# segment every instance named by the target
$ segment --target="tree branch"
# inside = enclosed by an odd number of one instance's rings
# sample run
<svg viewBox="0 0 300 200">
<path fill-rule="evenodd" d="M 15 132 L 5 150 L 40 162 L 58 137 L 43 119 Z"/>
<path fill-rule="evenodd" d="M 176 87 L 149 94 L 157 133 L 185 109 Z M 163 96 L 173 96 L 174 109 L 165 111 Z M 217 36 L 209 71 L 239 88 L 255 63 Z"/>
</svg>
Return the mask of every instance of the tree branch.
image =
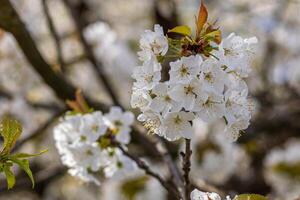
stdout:
<svg viewBox="0 0 300 200">
<path fill-rule="evenodd" d="M 61 74 L 55 73 L 51 67 L 44 59 L 38 49 L 32 37 L 29 32 L 26 28 L 25 24 L 21 21 L 20 17 L 9 0 L 2 0 L 0 8 L 0 27 L 9 32 L 12 33 L 24 54 L 27 59 L 31 65 L 49 87 L 51 87 L 55 93 L 60 99 L 64 101 L 67 99 L 74 99 L 76 89 L 68 82 L 64 78 Z M 96 103 L 91 100 L 86 98 L 89 104 L 95 108 L 107 111 L 109 108 L 106 104 Z"/>
<path fill-rule="evenodd" d="M 57 96 L 62 99 L 66 99 L 73 98 L 75 92 L 75 88 L 68 83 L 59 75 L 54 72 L 50 66 L 46 62 L 40 53 L 36 45 L 35 44 L 33 39 L 27 30 L 13 6 L 9 0 L 2 0 L 0 8 L 0 27 L 9 32 L 13 34 L 19 45 L 26 57 L 29 62 L 34 68 L 41 76 L 44 81 L 53 89 Z"/>
<path fill-rule="evenodd" d="M 179 200 L 180 199 L 180 195 L 178 191 L 174 188 L 167 182 L 158 174 L 152 171 L 150 168 L 144 161 L 128 152 L 128 151 L 121 146 L 123 145 L 117 144 L 117 146 L 123 153 L 125 155 L 134 161 L 138 166 L 140 168 L 145 171 L 145 173 L 159 181 L 164 188 L 173 196 L 177 199 Z"/>
<path fill-rule="evenodd" d="M 165 144 L 165 143 L 164 139 L 159 136 L 156 136 L 157 141 L 156 144 L 158 150 L 162 156 L 162 157 L 164 161 L 167 165 L 170 173 L 171 175 L 171 179 L 173 183 L 177 188 L 180 192 L 182 192 L 183 182 L 182 176 L 177 166 L 171 156 Z"/>
<path fill-rule="evenodd" d="M 88 42 L 84 36 L 83 33 L 85 26 L 84 20 L 80 17 L 78 11 L 72 4 L 69 0 L 63 0 L 64 3 L 70 12 L 71 15 L 74 21 L 77 31 L 79 35 L 79 38 L 82 44 L 85 51 L 86 56 L 93 66 L 98 76 L 104 85 L 108 93 L 114 104 L 119 106 L 121 105 L 118 99 L 117 95 L 111 86 L 107 76 L 106 75 L 105 71 L 103 70 L 103 66 L 101 62 L 98 60 L 94 54 L 92 47 Z"/>
<path fill-rule="evenodd" d="M 185 152 L 186 153 L 182 152 L 181 153 L 183 164 L 182 169 L 184 173 L 183 175 L 184 179 L 185 193 L 185 200 L 190 200 L 190 182 L 189 175 L 191 168 L 191 162 L 190 160 L 192 152 L 190 145 L 191 145 L 191 140 L 189 139 L 185 139 L 186 146 L 185 147 Z"/>
<path fill-rule="evenodd" d="M 62 53 L 62 49 L 59 35 L 58 34 L 56 31 L 53 21 L 50 14 L 48 5 L 47 4 L 47 0 L 42 0 L 42 5 L 48 25 L 51 34 L 52 34 L 56 48 L 57 56 L 57 61 L 60 67 L 60 70 L 63 71 L 64 71 L 65 67 Z"/>
</svg>

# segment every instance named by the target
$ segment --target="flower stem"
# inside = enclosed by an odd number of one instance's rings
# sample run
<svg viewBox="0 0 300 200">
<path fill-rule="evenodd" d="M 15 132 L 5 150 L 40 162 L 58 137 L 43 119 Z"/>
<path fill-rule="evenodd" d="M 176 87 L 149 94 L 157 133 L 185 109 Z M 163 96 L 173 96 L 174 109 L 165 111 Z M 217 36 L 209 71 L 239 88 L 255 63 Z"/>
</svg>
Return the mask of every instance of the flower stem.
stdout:
<svg viewBox="0 0 300 200">
<path fill-rule="evenodd" d="M 185 149 L 185 153 L 183 152 L 181 152 L 182 159 L 183 165 L 182 163 L 183 176 L 184 180 L 185 194 L 185 200 L 190 200 L 190 182 L 189 175 L 191 168 L 191 163 L 190 159 L 192 154 L 191 145 L 191 140 L 189 139 L 185 139 L 185 144 L 186 142 Z"/>
</svg>

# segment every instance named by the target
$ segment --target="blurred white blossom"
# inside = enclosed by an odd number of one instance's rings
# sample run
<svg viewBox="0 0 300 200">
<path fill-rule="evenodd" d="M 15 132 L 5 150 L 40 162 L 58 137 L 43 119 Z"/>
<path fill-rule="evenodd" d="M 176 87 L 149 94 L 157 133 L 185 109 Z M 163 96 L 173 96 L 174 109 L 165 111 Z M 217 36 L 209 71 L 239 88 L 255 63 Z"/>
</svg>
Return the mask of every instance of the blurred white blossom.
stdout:
<svg viewBox="0 0 300 200">
<path fill-rule="evenodd" d="M 130 142 L 130 126 L 133 122 L 133 114 L 129 112 L 122 112 L 119 107 L 112 107 L 109 113 L 104 115 L 99 111 L 85 114 L 67 115 L 61 119 L 59 123 L 54 129 L 54 138 L 56 142 L 56 146 L 59 152 L 63 164 L 70 168 L 69 171 L 71 175 L 76 176 L 85 181 L 100 184 L 101 173 L 106 177 L 117 177 L 124 173 L 135 170 L 136 166 L 132 160 L 124 156 L 120 150 L 111 145 L 115 141 L 119 142 L 122 146 Z"/>
<path fill-rule="evenodd" d="M 300 193 L 300 153 L 299 155 L 300 149 L 300 141 L 295 139 L 290 139 L 292 140 L 286 142 L 282 148 L 276 148 L 271 151 L 266 157 L 264 163 L 265 168 L 264 173 L 266 180 L 272 187 L 274 192 L 279 199 L 295 199 L 299 197 Z"/>
</svg>

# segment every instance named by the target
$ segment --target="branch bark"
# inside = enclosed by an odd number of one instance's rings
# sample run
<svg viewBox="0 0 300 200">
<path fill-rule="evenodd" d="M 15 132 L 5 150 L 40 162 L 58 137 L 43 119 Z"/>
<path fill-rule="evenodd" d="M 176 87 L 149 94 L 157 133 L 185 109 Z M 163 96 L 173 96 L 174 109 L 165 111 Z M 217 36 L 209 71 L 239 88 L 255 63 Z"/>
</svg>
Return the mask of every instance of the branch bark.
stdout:
<svg viewBox="0 0 300 200">
<path fill-rule="evenodd" d="M 184 179 L 185 193 L 185 200 L 190 200 L 190 179 L 189 175 L 191 168 L 191 163 L 190 159 L 192 154 L 191 145 L 191 140 L 189 139 L 185 139 L 186 146 L 185 147 L 185 153 L 181 152 L 181 155 L 183 160 L 183 164 L 182 169 L 184 174 L 183 175 Z"/>
</svg>

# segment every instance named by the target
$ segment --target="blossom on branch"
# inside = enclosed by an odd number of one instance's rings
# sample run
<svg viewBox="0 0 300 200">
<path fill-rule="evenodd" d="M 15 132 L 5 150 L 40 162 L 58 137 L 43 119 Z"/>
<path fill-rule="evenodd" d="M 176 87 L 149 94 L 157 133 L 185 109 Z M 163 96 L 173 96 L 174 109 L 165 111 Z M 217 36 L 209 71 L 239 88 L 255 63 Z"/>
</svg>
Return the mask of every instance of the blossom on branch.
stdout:
<svg viewBox="0 0 300 200">
<path fill-rule="evenodd" d="M 114 143 L 117 142 L 121 145 L 127 145 L 130 141 L 130 127 L 133 122 L 134 117 L 131 112 L 124 112 L 118 107 L 112 107 L 109 113 L 103 115 L 102 112 L 98 111 L 83 114 L 79 113 L 74 115 L 67 115 L 61 119 L 59 123 L 54 129 L 54 138 L 56 142 L 56 146 L 59 152 L 63 164 L 70 168 L 69 173 L 74 176 L 78 177 L 84 181 L 100 184 L 99 180 L 102 176 L 109 177 L 118 176 L 123 173 L 134 170 L 136 167 L 135 163 L 124 155 L 120 150 L 115 147 Z"/>
<path fill-rule="evenodd" d="M 226 124 L 224 131 L 230 139 L 235 140 L 240 136 L 240 132 L 248 127 L 253 107 L 252 103 L 248 98 L 248 88 L 244 78 L 248 76 L 251 71 L 251 59 L 254 53 L 254 45 L 257 41 L 256 37 L 244 39 L 232 33 L 222 41 L 220 30 L 207 22 L 207 19 L 200 16 L 197 22 L 197 29 L 196 36 L 193 36 L 189 27 L 185 26 L 178 26 L 169 31 L 180 35 L 182 37 L 174 39 L 164 35 L 162 28 L 156 24 L 153 31 L 147 30 L 141 35 L 140 46 L 141 51 L 138 54 L 143 64 L 137 67 L 132 76 L 135 80 L 133 87 L 131 104 L 133 108 L 139 108 L 142 113 L 138 118 L 150 131 L 172 141 L 182 138 L 192 138 L 192 129 L 193 119 L 198 118 L 205 122 L 214 122 L 223 119 Z M 166 69 L 160 64 L 167 58 L 174 59 L 169 64 L 169 69 Z M 161 74 L 164 70 L 169 70 L 169 80 L 162 81 Z M 192 116 L 188 120 L 180 118 L 184 115 Z"/>
</svg>

